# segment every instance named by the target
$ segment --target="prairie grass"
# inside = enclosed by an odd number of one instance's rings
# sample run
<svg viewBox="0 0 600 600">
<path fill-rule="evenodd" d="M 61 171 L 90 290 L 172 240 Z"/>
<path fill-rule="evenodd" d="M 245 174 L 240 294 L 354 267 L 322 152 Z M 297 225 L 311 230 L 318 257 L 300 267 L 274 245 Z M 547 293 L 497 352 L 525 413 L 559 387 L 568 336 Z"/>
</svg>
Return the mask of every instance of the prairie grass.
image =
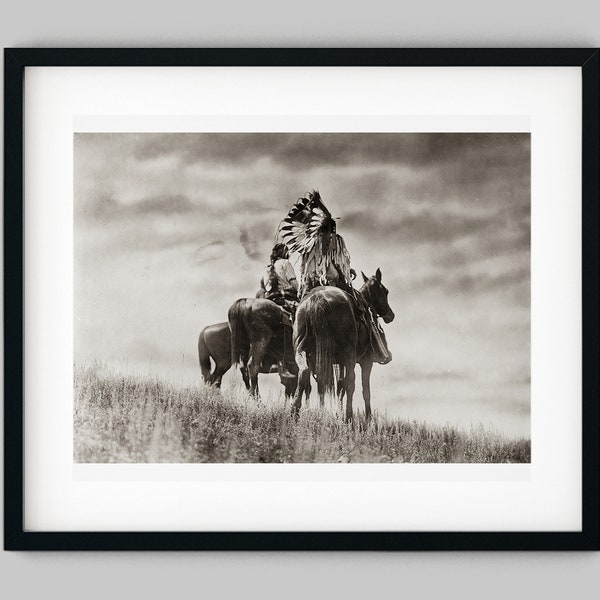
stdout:
<svg viewBox="0 0 600 600">
<path fill-rule="evenodd" d="M 204 463 L 337 463 L 357 462 L 466 463 L 530 463 L 530 441 L 525 439 L 508 439 L 481 427 L 463 431 L 450 426 L 432 427 L 412 421 L 393 419 L 377 414 L 367 423 L 359 413 L 352 424 L 345 424 L 339 415 L 317 408 L 302 409 L 298 420 L 293 419 L 287 404 L 265 405 L 251 398 L 242 389 L 223 392 L 208 386 L 176 387 L 155 378 L 108 373 L 96 366 L 75 369 L 74 424 L 74 461 L 85 463 Z"/>
</svg>

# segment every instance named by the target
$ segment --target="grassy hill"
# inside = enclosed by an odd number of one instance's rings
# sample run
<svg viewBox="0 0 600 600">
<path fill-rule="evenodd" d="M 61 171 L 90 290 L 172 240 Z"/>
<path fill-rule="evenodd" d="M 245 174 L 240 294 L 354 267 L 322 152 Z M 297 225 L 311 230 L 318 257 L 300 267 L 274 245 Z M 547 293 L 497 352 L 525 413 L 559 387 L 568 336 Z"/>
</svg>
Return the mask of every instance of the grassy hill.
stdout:
<svg viewBox="0 0 600 600">
<path fill-rule="evenodd" d="M 297 421 L 291 417 L 289 405 L 267 406 L 248 397 L 245 391 L 222 392 L 207 386 L 177 388 L 158 379 L 105 373 L 98 368 L 76 368 L 74 404 L 74 462 L 123 463 L 191 462 L 286 463 L 408 462 L 421 463 L 465 462 L 484 463 L 530 462 L 530 441 L 525 439 L 508 439 L 482 428 L 474 428 L 467 432 L 451 427 L 431 427 L 412 421 L 393 419 L 376 414 L 369 424 L 359 415 L 353 424 L 344 424 L 340 416 L 314 406 L 319 402 L 312 399 L 311 407 L 302 411 Z M 354 403 L 359 406 L 362 401 L 359 396 Z"/>
</svg>

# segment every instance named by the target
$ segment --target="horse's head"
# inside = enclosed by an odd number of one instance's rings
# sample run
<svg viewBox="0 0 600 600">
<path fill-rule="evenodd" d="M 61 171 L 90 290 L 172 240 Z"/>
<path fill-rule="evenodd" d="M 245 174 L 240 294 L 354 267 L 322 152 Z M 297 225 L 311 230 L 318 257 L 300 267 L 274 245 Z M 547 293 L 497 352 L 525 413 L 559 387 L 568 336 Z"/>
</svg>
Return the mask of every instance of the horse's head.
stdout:
<svg viewBox="0 0 600 600">
<path fill-rule="evenodd" d="M 378 268 L 374 276 L 368 277 L 363 273 L 364 284 L 360 290 L 360 292 L 370 306 L 374 309 L 378 316 L 382 317 L 385 323 L 390 323 L 395 317 L 394 313 L 388 303 L 388 290 L 381 282 L 382 277 L 381 270 Z"/>
</svg>

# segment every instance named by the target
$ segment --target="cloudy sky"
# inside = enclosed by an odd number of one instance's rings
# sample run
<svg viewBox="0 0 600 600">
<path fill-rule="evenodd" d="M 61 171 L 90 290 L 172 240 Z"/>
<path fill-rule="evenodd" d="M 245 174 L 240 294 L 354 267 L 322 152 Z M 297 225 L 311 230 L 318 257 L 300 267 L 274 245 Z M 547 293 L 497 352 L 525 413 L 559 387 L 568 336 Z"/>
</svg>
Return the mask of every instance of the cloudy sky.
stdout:
<svg viewBox="0 0 600 600">
<path fill-rule="evenodd" d="M 355 268 L 371 275 L 380 266 L 397 319 L 384 327 L 394 359 L 390 365 L 373 368 L 373 407 L 405 417 L 465 425 L 484 423 L 510 433 L 529 434 L 530 311 L 530 134 L 398 134 L 278 134 L 168 134 L 80 133 L 75 135 L 75 362 L 99 360 L 125 368 L 149 370 L 165 377 L 199 377 L 195 348 L 198 333 L 204 325 L 225 320 L 228 308 L 238 297 L 254 296 L 279 222 L 296 199 L 315 187 L 338 222 L 338 231 L 345 239 Z"/>
</svg>

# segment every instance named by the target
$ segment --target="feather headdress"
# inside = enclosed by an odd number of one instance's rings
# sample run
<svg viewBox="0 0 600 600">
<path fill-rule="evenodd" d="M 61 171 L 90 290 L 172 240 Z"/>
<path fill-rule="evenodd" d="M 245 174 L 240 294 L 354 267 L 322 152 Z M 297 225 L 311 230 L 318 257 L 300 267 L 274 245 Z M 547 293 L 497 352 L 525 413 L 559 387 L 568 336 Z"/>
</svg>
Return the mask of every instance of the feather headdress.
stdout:
<svg viewBox="0 0 600 600">
<path fill-rule="evenodd" d="M 289 251 L 298 253 L 302 256 L 300 296 L 316 285 L 335 285 L 339 287 L 351 288 L 350 265 L 350 257 L 342 237 L 336 234 L 336 222 L 323 202 L 318 191 L 313 190 L 297 201 L 290 210 L 287 216 L 281 223 L 279 229 L 279 236 L 286 245 Z"/>
<path fill-rule="evenodd" d="M 297 201 L 290 210 L 287 216 L 280 224 L 279 231 L 281 238 L 291 252 L 297 252 L 303 255 L 312 250 L 315 243 L 325 235 L 335 234 L 336 229 L 334 220 L 322 201 L 318 191 L 313 190 Z"/>
</svg>

